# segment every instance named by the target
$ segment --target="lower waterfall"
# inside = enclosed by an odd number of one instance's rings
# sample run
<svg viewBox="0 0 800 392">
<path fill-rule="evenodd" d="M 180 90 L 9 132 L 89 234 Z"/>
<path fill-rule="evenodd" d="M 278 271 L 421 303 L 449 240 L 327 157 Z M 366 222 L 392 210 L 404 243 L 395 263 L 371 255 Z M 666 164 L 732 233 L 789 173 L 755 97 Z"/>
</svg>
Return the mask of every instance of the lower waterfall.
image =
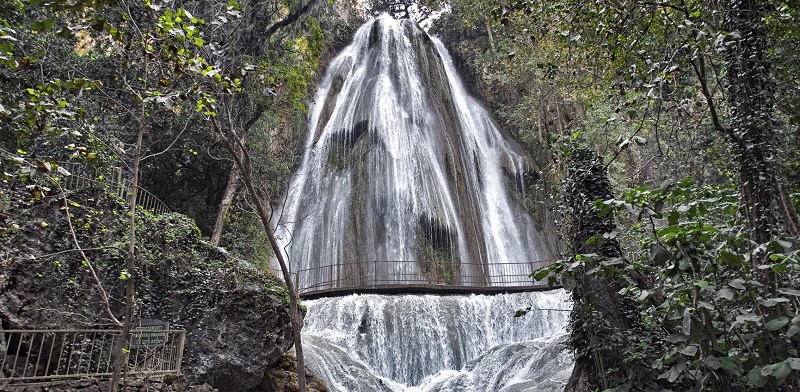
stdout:
<svg viewBox="0 0 800 392">
<path fill-rule="evenodd" d="M 546 292 L 504 294 L 492 296 L 374 295 L 353 295 L 345 297 L 321 299 L 305 302 L 308 308 L 303 335 L 307 364 L 318 376 L 325 380 L 330 391 L 343 392 L 406 392 L 419 391 L 442 392 L 446 391 L 483 392 L 561 391 L 568 378 L 572 367 L 572 358 L 563 345 L 570 306 L 567 295 L 561 290 Z M 530 311 L 518 318 L 514 314 L 529 307 Z"/>
</svg>

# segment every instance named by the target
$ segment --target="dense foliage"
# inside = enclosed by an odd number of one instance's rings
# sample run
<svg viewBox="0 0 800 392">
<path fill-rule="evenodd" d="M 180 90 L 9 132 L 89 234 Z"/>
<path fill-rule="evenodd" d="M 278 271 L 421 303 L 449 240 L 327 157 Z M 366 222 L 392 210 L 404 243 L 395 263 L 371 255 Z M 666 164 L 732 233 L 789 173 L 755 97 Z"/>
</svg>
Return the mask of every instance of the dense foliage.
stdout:
<svg viewBox="0 0 800 392">
<path fill-rule="evenodd" d="M 342 39 L 323 35 L 320 22 L 311 14 L 327 12 L 326 3 L 315 9 L 315 1 L 203 1 L 99 0 L 52 1 L 31 0 L 0 2 L 0 118 L 0 157 L 3 161 L 1 232 L 13 231 L 13 219 L 21 215 L 25 206 L 13 190 L 23 187 L 36 199 L 63 199 L 61 212 L 70 220 L 70 187 L 53 187 L 33 181 L 33 173 L 42 172 L 56 184 L 65 177 L 103 183 L 111 177 L 130 208 L 124 265 L 104 264 L 101 273 L 110 273 L 125 283 L 125 313 L 121 318 L 113 303 L 118 300 L 86 255 L 87 243 L 75 235 L 75 228 L 70 226 L 72 248 L 90 270 L 108 321 L 123 328 L 120 358 L 124 358 L 132 316 L 140 301 L 134 282 L 146 284 L 142 270 L 154 238 L 139 238 L 136 204 L 163 209 L 162 204 L 195 218 L 203 232 L 218 246 L 227 223 L 229 235 L 222 242 L 234 252 L 265 267 L 276 248 L 265 251 L 264 234 L 272 241 L 268 213 L 260 206 L 274 202 L 283 191 L 300 152 L 296 143 L 305 119 L 305 103 L 326 45 Z M 302 364 L 298 320 L 292 320 L 298 362 Z M 289 289 L 292 314 L 296 314 L 296 301 L 289 279 L 284 279 Z M 240 191 L 240 183 L 247 184 L 247 196 Z M 251 235 L 238 237 L 240 230 Z M 305 390 L 301 372 L 300 389 Z"/>
<path fill-rule="evenodd" d="M 305 121 L 305 103 L 322 57 L 324 45 L 340 45 L 341 35 L 353 32 L 340 25 L 334 34 L 322 35 L 322 25 L 310 15 L 312 2 L 226 2 L 76 1 L 72 2 L 3 1 L 0 17 L 0 85 L 0 141 L 5 159 L 39 159 L 50 163 L 79 162 L 96 168 L 121 167 L 126 174 L 132 170 L 138 128 L 143 128 L 141 184 L 173 209 L 193 217 L 207 236 L 220 224 L 214 220 L 226 193 L 241 194 L 232 172 L 232 161 L 207 122 L 220 105 L 234 107 L 230 114 L 234 124 L 246 133 L 261 191 L 268 200 L 277 201 L 298 158 L 298 140 Z M 236 234 L 254 225 L 253 213 L 245 198 L 233 197 L 231 214 L 223 214 L 231 227 L 221 242 L 249 258 L 266 259 L 259 240 Z M 330 28 L 335 18 L 331 16 L 324 26 Z"/>
<path fill-rule="evenodd" d="M 178 213 L 156 214 L 140 208 L 136 213 L 139 259 L 133 275 L 123 269 L 127 236 L 127 204 L 112 181 L 84 181 L 80 183 L 55 171 L 48 173 L 33 170 L 24 184 L 5 185 L 2 203 L 9 216 L 3 219 L 0 234 L 0 245 L 3 249 L 3 267 L 0 271 L 4 285 L 26 285 L 27 294 L 35 294 L 37 298 L 25 299 L 28 308 L 14 314 L 3 314 L 4 327 L 93 328 L 109 325 L 100 290 L 106 290 L 109 300 L 108 305 L 113 313 L 118 314 L 124 305 L 122 301 L 125 280 L 131 275 L 138 277 L 136 312 L 142 318 L 168 318 L 178 327 L 183 328 L 196 321 L 206 312 L 221 302 L 252 295 L 248 288 L 255 287 L 277 298 L 281 306 L 288 307 L 288 296 L 285 286 L 267 272 L 236 259 L 208 242 L 191 219 Z M 239 301 L 241 306 L 254 299 L 247 297 L 248 301 Z M 74 242 L 78 242 L 83 252 L 77 250 Z M 55 189 L 64 189 L 66 193 L 56 193 Z M 4 292 L 14 288 L 3 286 Z M 88 174 L 75 172 L 74 176 Z M 4 170 L 14 170 L 7 165 Z"/>
<path fill-rule="evenodd" d="M 571 291 L 576 302 L 571 340 L 578 362 L 570 390 L 791 390 L 800 388 L 800 279 L 798 252 L 800 188 L 800 46 L 800 4 L 796 1 L 725 0 L 721 1 L 510 1 L 452 0 L 453 10 L 438 27 L 475 92 L 487 101 L 505 128 L 531 152 L 544 173 L 539 186 L 560 196 L 566 259 L 541 272 Z M 16 238 L 20 228 L 49 230 L 47 220 L 18 222 L 28 209 L 46 204 L 75 222 L 67 224 L 76 237 L 63 245 L 79 253 L 99 242 L 92 235 L 103 235 L 104 212 L 72 197 L 63 180 L 82 172 L 101 183 L 110 177 L 132 178 L 173 209 L 195 218 L 202 232 L 242 256 L 263 265 L 271 254 L 254 206 L 258 199 L 276 202 L 298 160 L 309 90 L 332 47 L 343 46 L 354 26 L 316 17 L 311 1 L 0 0 L 0 182 L 0 238 Z M 194 226 L 178 218 L 137 217 L 144 242 L 196 237 Z M 102 277 L 83 282 L 94 291 L 139 274 L 161 255 L 140 246 L 136 268 L 123 269 L 116 244 L 102 254 L 121 265 L 108 266 L 117 282 Z M 372 1 L 375 10 L 386 9 L 401 17 L 427 17 L 438 1 Z M 77 256 L 71 268 L 92 274 L 93 259 Z M 243 177 L 254 179 L 255 191 L 243 197 L 240 184 Z M 105 299 L 109 320 L 119 310 Z M 65 276 L 64 290 L 75 289 L 75 280 Z M 61 267 L 54 263 L 48 272 L 60 277 Z M 18 257 L 6 251 L 4 263 Z M 232 130 L 233 143 L 220 129 Z"/>
<path fill-rule="evenodd" d="M 498 4 L 467 0 L 453 2 L 455 18 L 464 36 L 484 45 L 470 51 L 456 46 L 454 52 L 472 56 L 474 77 L 487 88 L 484 94 L 497 108 L 501 120 L 551 168 L 549 177 L 564 201 L 562 207 L 567 258 L 538 277 L 550 276 L 576 295 L 576 308 L 572 323 L 573 347 L 579 357 L 587 355 L 596 362 L 579 362 L 567 390 L 792 390 L 800 384 L 800 348 L 798 300 L 797 213 L 789 195 L 796 191 L 797 93 L 798 51 L 787 39 L 798 35 L 797 3 L 764 1 L 681 2 L 561 2 L 511 1 Z M 576 344 L 582 333 L 607 330 L 607 321 L 593 313 L 605 304 L 580 287 L 598 276 L 636 305 L 639 323 L 630 326 L 625 338 L 631 343 L 622 362 L 602 353 L 620 342 L 602 333 Z M 587 160 L 576 166 L 574 159 L 587 147 L 603 157 L 610 181 L 623 196 L 599 195 L 575 186 L 591 170 Z M 620 227 L 587 227 L 587 212 L 569 200 L 596 197 L 595 211 L 615 218 Z M 618 258 L 586 250 L 608 241 L 619 241 L 624 253 Z M 586 372 L 600 375 L 585 385 L 574 384 Z M 603 184 L 607 174 L 596 172 L 592 183 Z M 562 149 L 564 138 L 575 140 Z"/>
</svg>

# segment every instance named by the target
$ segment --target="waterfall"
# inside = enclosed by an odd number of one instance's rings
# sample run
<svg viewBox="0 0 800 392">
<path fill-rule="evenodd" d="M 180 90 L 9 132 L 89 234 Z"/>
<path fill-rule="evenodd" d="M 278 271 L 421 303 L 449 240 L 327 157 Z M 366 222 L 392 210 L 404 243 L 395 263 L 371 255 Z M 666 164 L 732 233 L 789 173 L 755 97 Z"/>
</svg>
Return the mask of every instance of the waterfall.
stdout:
<svg viewBox="0 0 800 392">
<path fill-rule="evenodd" d="M 443 283 L 465 286 L 507 286 L 532 284 L 528 275 L 538 261 L 552 259 L 555 254 L 539 226 L 520 205 L 531 179 L 538 178 L 531 158 L 513 142 L 505 139 L 488 113 L 465 89 L 444 46 L 408 20 L 398 21 L 384 15 L 364 24 L 356 33 L 353 42 L 329 64 L 310 112 L 308 137 L 301 167 L 291 182 L 282 215 L 276 220 L 277 233 L 300 289 L 341 287 L 342 282 L 356 286 L 391 279 L 391 283 Z M 565 294 L 559 292 L 483 296 L 394 296 L 360 295 L 309 301 L 303 338 L 310 367 L 335 391 L 493 391 L 554 390 L 562 385 L 572 361 L 561 346 L 567 318 Z M 513 317 L 516 310 L 534 308 L 525 317 Z"/>
<path fill-rule="evenodd" d="M 561 340 L 568 317 L 569 305 L 564 291 L 542 293 L 505 294 L 493 296 L 400 296 L 358 295 L 309 301 L 303 334 L 309 367 L 326 380 L 332 391 L 484 391 L 519 390 L 523 386 L 535 392 L 562 389 L 571 369 L 571 357 L 563 352 Z M 532 307 L 526 315 L 515 318 L 515 311 Z"/>
<path fill-rule="evenodd" d="M 444 47 L 409 21 L 397 21 L 384 14 L 359 28 L 352 43 L 332 61 L 319 88 L 310 115 L 308 138 L 301 167 L 292 181 L 277 234 L 288 247 L 287 256 L 293 271 L 300 271 L 300 287 L 348 278 L 358 269 L 360 276 L 374 274 L 419 274 L 422 266 L 413 263 L 379 264 L 362 263 L 369 261 L 441 261 L 465 276 L 483 276 L 485 281 L 470 284 L 502 283 L 507 267 L 554 257 L 535 222 L 514 202 L 511 192 L 518 192 L 520 179 L 534 175 L 531 159 L 514 144 L 505 141 L 486 110 L 467 94 Z"/>
</svg>

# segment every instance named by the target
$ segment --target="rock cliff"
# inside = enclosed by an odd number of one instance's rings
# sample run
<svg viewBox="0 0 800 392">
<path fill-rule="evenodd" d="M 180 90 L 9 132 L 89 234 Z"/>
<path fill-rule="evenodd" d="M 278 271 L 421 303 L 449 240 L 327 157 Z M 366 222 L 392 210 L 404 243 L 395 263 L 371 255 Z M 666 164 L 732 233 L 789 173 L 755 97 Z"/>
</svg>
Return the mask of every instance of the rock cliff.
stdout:
<svg viewBox="0 0 800 392">
<path fill-rule="evenodd" d="M 141 210 L 137 214 L 137 268 L 132 275 L 136 282 L 136 317 L 168 320 L 172 329 L 187 330 L 183 369 L 187 385 L 207 384 L 222 391 L 244 391 L 263 390 L 268 371 L 279 362 L 291 346 L 292 338 L 289 323 L 287 291 L 282 283 L 262 270 L 229 256 L 225 250 L 211 245 L 203 239 L 192 220 L 177 213 L 156 215 Z M 127 241 L 127 211 L 123 201 L 100 185 L 60 194 L 52 184 L 46 187 L 41 175 L 39 184 L 35 178 L 25 184 L 8 181 L 0 184 L 2 199 L 0 210 L 0 314 L 3 329 L 108 328 L 111 324 L 90 267 L 94 269 L 103 288 L 108 292 L 110 310 L 120 320 L 124 311 L 124 251 Z M 32 184 L 46 191 L 34 197 L 28 192 Z M 83 260 L 75 245 L 76 240 L 88 258 Z"/>
</svg>

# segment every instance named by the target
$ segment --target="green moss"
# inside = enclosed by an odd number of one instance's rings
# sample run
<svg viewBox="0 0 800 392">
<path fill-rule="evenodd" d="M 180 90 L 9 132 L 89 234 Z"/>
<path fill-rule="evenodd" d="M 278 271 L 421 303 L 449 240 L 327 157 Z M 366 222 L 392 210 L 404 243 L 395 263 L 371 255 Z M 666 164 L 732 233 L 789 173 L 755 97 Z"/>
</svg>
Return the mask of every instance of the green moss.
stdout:
<svg viewBox="0 0 800 392">
<path fill-rule="evenodd" d="M 328 152 L 327 160 L 328 166 L 337 170 L 342 171 L 347 169 L 351 166 L 352 162 L 352 158 L 350 150 L 342 148 L 338 145 L 334 144 L 332 149 Z"/>
<path fill-rule="evenodd" d="M 455 235 L 450 228 L 436 218 L 422 217 L 419 221 L 419 236 L 422 240 L 421 246 L 422 260 L 422 268 L 432 281 L 437 283 L 456 284 L 460 275 L 457 250 L 455 246 L 456 239 Z"/>
</svg>

